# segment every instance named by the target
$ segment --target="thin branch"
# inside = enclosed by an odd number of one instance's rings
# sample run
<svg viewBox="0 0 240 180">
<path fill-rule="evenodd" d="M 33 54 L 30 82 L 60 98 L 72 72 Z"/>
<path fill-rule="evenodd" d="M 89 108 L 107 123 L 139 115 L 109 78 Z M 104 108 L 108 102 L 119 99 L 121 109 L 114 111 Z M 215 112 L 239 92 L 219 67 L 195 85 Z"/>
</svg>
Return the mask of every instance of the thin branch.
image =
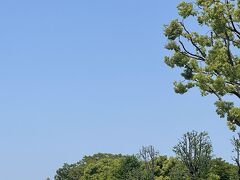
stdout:
<svg viewBox="0 0 240 180">
<path fill-rule="evenodd" d="M 192 44 L 197 50 L 198 51 L 199 51 L 202 56 L 203 60 L 206 56 L 207 55 L 203 52 L 202 51 L 193 40 L 191 37 L 189 38 Z M 187 34 L 191 35 L 191 33 L 186 29 L 185 25 L 181 22 L 180 23 L 181 25 Z"/>
<path fill-rule="evenodd" d="M 186 53 L 200 60 L 204 61 L 206 60 L 202 57 L 196 54 L 194 54 L 188 51 L 181 40 L 179 38 L 179 44 L 180 42 L 181 46 Z"/>
</svg>

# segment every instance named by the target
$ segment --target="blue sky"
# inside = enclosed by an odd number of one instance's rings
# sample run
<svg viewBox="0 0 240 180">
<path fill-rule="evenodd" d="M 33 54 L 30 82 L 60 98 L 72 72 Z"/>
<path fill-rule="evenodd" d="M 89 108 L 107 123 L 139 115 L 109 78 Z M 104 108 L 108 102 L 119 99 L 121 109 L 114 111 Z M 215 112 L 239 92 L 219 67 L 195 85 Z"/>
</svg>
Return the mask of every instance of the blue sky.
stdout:
<svg viewBox="0 0 240 180">
<path fill-rule="evenodd" d="M 163 63 L 163 57 L 168 53 L 164 49 L 163 25 L 168 23 L 172 19 L 177 17 L 176 6 L 181 0 L 162 1 L 124 0 L 118 1 L 108 0 L 96 1 L 73 0 L 69 1 L 59 0 L 38 0 L 34 1 L 26 0 L 9 0 L 0 2 L 0 63 L 0 136 L 1 140 L 0 159 L 1 179 L 8 180 L 41 180 L 54 175 L 56 170 L 65 162 L 72 163 L 81 159 L 83 155 L 89 155 L 100 152 L 119 153 L 129 154 L 136 153 L 142 145 L 154 145 L 162 154 L 173 155 L 172 148 L 185 131 L 196 130 L 209 132 L 214 146 L 214 154 L 230 161 L 232 148 L 229 140 L 233 134 L 226 126 L 225 120 L 219 119 L 215 112 L 213 104 L 214 97 L 201 98 L 197 89 L 185 95 L 178 95 L 173 92 L 172 82 L 179 78 L 178 72 L 170 69 Z"/>
</svg>

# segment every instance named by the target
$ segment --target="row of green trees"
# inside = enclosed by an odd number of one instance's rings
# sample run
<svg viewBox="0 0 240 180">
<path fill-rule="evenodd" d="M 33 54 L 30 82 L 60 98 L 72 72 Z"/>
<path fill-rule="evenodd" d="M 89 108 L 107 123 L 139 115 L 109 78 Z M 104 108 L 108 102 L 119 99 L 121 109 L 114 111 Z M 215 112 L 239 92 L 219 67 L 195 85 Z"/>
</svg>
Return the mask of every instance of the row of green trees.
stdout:
<svg viewBox="0 0 240 180">
<path fill-rule="evenodd" d="M 213 180 L 236 180 L 240 179 L 240 134 L 232 139 L 234 156 L 232 158 L 236 164 L 231 164 L 220 158 L 213 157 L 212 152 L 213 150 L 210 138 L 206 132 L 199 132 L 194 131 L 185 133 L 176 146 L 173 147 L 173 151 L 177 155 L 174 157 L 168 157 L 164 155 L 160 155 L 153 146 L 143 146 L 137 155 L 129 155 L 100 153 L 89 156 L 84 156 L 83 159 L 76 163 L 72 164 L 65 164 L 56 171 L 55 180 L 181 180 L 185 179 L 194 180 L 204 179 Z"/>
</svg>

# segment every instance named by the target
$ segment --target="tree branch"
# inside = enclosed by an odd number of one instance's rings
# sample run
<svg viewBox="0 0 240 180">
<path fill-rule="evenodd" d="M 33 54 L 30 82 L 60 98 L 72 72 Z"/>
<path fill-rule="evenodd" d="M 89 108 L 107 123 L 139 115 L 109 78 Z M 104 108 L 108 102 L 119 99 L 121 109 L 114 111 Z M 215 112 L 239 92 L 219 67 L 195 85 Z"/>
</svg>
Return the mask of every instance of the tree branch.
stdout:
<svg viewBox="0 0 240 180">
<path fill-rule="evenodd" d="M 186 53 L 200 60 L 204 61 L 206 60 L 202 57 L 196 54 L 194 54 L 188 51 L 181 40 L 179 38 L 179 44 L 180 42 L 181 46 Z"/>
<path fill-rule="evenodd" d="M 203 60 L 206 56 L 206 54 L 202 52 L 202 51 L 193 40 L 191 37 L 189 39 L 192 44 L 196 49 L 198 51 L 199 51 L 202 56 Z M 187 34 L 191 35 L 191 33 L 186 29 L 185 25 L 181 22 L 180 23 L 181 25 Z"/>
</svg>

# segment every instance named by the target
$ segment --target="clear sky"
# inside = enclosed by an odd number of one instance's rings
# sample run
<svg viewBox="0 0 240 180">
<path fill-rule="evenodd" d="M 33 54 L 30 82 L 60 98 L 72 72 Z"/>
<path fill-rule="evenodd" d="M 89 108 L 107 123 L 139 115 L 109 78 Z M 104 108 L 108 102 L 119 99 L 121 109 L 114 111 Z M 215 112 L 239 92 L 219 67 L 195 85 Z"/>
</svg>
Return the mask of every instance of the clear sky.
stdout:
<svg viewBox="0 0 240 180">
<path fill-rule="evenodd" d="M 201 98 L 197 89 L 185 95 L 178 95 L 173 92 L 172 82 L 179 77 L 177 72 L 170 69 L 163 63 L 165 39 L 163 35 L 163 25 L 168 23 L 172 19 L 177 17 L 176 6 L 181 0 L 162 1 L 158 0 L 91 0 L 8 0 L 0 2 L 0 119 L 1 123 L 0 130 L 1 145 L 0 150 L 0 179 L 9 180 L 42 180 L 55 174 L 56 169 L 62 166 L 64 162 L 71 163 L 78 161 L 85 155 L 102 152 L 130 154 L 137 153 L 141 145 L 154 145 L 162 154 L 173 155 L 172 148 L 185 131 L 195 130 L 200 131 L 208 131 L 214 146 L 214 154 L 230 161 L 232 148 L 229 140 L 233 134 L 226 126 L 225 120 L 219 119 L 214 110 L 214 97 Z"/>
</svg>

